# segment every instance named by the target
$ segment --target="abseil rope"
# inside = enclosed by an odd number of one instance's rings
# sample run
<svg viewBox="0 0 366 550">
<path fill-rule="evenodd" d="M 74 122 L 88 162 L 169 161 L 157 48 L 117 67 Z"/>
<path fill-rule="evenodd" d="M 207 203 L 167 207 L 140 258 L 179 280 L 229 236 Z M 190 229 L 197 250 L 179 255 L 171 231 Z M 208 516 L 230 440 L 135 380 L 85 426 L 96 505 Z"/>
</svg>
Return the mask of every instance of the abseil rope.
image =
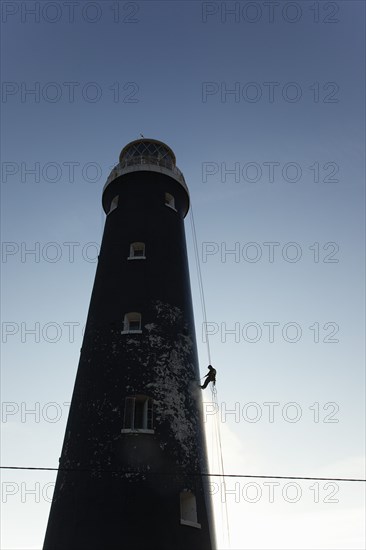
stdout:
<svg viewBox="0 0 366 550">
<path fill-rule="evenodd" d="M 207 332 L 207 312 L 206 308 L 203 284 L 198 248 L 195 224 L 192 205 L 191 207 L 190 214 L 196 263 L 198 282 L 201 304 L 203 320 L 203 329 L 202 334 L 204 334 L 207 348 L 208 362 L 211 366 L 211 354 L 209 340 Z M 213 429 L 211 434 L 212 440 L 212 459 L 211 463 L 213 464 L 214 450 L 214 439 L 216 442 L 216 454 L 219 458 L 218 468 L 222 478 L 222 486 L 226 495 L 226 487 L 224 467 L 224 463 L 222 453 L 222 449 L 219 418 L 218 415 L 214 415 L 215 417 Z M 230 548 L 230 542 L 229 523 L 226 499 L 221 499 L 221 509 L 222 525 L 226 535 L 227 540 L 224 545 Z M 215 384 L 212 381 L 211 385 L 212 399 L 218 410 L 217 391 Z"/>
</svg>

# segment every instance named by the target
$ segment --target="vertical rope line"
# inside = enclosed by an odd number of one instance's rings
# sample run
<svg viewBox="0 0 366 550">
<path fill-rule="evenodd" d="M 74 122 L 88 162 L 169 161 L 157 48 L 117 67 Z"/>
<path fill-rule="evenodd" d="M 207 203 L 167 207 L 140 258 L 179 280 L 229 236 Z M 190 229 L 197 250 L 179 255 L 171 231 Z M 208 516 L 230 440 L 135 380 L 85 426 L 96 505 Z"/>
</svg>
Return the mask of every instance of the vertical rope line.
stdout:
<svg viewBox="0 0 366 550">
<path fill-rule="evenodd" d="M 191 206 L 190 213 L 191 223 L 193 238 L 198 281 L 201 304 L 204 326 L 204 332 L 206 341 L 209 364 L 211 364 L 211 354 L 209 340 L 207 332 L 207 317 L 204 293 L 203 282 L 198 249 L 197 238 L 192 204 Z M 214 428 L 216 437 L 217 451 L 219 458 L 219 469 L 222 476 L 222 486 L 225 491 L 225 498 L 224 502 L 221 501 L 221 513 L 223 526 L 225 523 L 228 545 L 230 548 L 230 542 L 229 523 L 226 499 L 226 488 L 224 467 L 219 420 L 216 415 L 216 420 L 214 423 Z M 212 399 L 219 409 L 217 397 L 217 390 L 215 386 L 211 384 Z M 222 511 L 222 507 L 224 507 L 224 514 Z"/>
<path fill-rule="evenodd" d="M 200 264 L 198 248 L 194 218 L 192 204 L 190 210 L 190 215 L 194 246 L 195 255 L 197 271 L 198 278 L 198 282 L 201 304 L 203 317 L 205 340 L 206 340 L 208 359 L 208 364 L 211 364 L 211 356 L 210 345 L 208 336 L 207 331 L 207 316 L 205 302 L 203 285 L 202 278 L 202 274 Z"/>
<path fill-rule="evenodd" d="M 218 442 L 219 470 L 222 476 L 222 486 L 224 490 L 225 496 L 224 502 L 220 501 L 224 504 L 224 515 L 222 512 L 223 520 L 223 524 L 225 524 L 228 546 L 230 549 L 230 534 L 228 513 L 226 499 L 226 485 L 224 465 L 222 450 L 221 436 L 220 429 L 220 420 L 218 416 L 216 416 L 216 422 L 215 422 L 217 438 Z M 219 405 L 217 395 L 217 390 L 215 386 L 212 386 L 211 388 L 213 400 L 219 411 Z"/>
</svg>

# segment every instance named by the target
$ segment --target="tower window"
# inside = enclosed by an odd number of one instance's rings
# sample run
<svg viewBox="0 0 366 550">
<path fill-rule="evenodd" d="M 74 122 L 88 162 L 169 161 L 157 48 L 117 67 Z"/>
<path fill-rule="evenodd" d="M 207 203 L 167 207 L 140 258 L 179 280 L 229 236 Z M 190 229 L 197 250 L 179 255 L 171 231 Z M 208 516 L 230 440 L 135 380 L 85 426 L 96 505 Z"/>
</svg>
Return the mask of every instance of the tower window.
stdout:
<svg viewBox="0 0 366 550">
<path fill-rule="evenodd" d="M 201 528 L 201 526 L 198 522 L 197 517 L 197 511 L 196 498 L 193 492 L 185 488 L 180 494 L 180 504 L 181 520 L 181 524 L 187 525 L 192 527 Z"/>
<path fill-rule="evenodd" d="M 165 195 L 165 205 L 175 210 L 176 210 L 175 205 L 175 200 L 174 196 L 169 193 L 166 192 Z"/>
<path fill-rule="evenodd" d="M 141 395 L 137 395 L 135 396 L 126 398 L 125 403 L 124 417 L 122 433 L 129 433 L 133 431 L 138 431 L 146 433 L 153 433 L 153 400 L 147 396 Z"/>
<path fill-rule="evenodd" d="M 108 213 L 109 214 L 118 207 L 119 196 L 118 195 L 114 197 L 111 202 L 110 209 Z"/>
<path fill-rule="evenodd" d="M 145 243 L 139 242 L 132 242 L 130 246 L 130 254 L 128 258 L 129 259 L 146 259 L 145 252 Z"/>
<path fill-rule="evenodd" d="M 124 319 L 124 326 L 122 334 L 123 333 L 141 333 L 141 314 L 137 312 L 130 312 L 125 314 Z"/>
</svg>

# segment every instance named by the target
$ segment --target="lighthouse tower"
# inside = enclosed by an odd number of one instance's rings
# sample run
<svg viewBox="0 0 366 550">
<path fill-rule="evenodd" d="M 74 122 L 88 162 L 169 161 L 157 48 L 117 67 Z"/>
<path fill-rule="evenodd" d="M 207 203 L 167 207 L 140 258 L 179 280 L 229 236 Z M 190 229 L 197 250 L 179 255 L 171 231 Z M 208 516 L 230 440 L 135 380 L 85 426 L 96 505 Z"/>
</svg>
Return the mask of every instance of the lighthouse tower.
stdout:
<svg viewBox="0 0 366 550">
<path fill-rule="evenodd" d="M 184 226 L 184 220 L 189 208 L 189 192 L 172 150 L 162 142 L 151 139 L 140 139 L 130 143 L 122 150 L 118 164 L 112 171 L 104 187 L 102 200 L 106 221 L 81 353 L 43 550 L 211 550 L 215 548 L 210 498 L 208 493 L 207 466 L 201 414 L 201 394 Z"/>
</svg>

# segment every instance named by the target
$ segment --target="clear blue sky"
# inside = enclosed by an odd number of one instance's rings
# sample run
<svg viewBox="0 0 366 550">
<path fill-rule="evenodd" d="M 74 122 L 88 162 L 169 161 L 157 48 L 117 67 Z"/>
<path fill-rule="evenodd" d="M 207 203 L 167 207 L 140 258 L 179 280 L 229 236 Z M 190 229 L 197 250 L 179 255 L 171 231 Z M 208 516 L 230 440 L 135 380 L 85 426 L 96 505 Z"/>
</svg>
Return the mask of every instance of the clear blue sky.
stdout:
<svg viewBox="0 0 366 550">
<path fill-rule="evenodd" d="M 326 477 L 364 477 L 364 223 L 365 219 L 364 186 L 364 68 L 365 10 L 363 1 L 313 2 L 208 2 L 105 2 L 75 2 L 73 6 L 48 2 L 2 2 L 2 337 L 3 465 L 57 467 L 79 355 L 104 220 L 101 205 L 101 189 L 123 146 L 141 134 L 164 141 L 174 150 L 191 192 L 204 287 L 212 362 L 218 371 L 219 412 L 206 423 L 212 472 L 216 469 L 212 419 L 220 422 L 226 472 L 257 475 L 292 475 Z M 295 503 L 298 487 L 276 486 L 273 503 L 263 479 L 256 480 L 258 486 L 247 486 L 248 480 L 229 481 L 226 489 L 240 492 L 227 495 L 232 549 L 319 548 L 363 548 L 364 486 L 359 483 L 325 487 L 325 482 L 298 482 L 302 494 Z M 2 477 L 3 549 L 41 549 L 55 475 L 8 471 Z M 202 337 L 202 321 L 190 220 L 187 216 L 186 227 L 202 377 L 208 364 L 207 349 Z M 218 485 L 212 488 L 218 526 L 221 522 L 220 499 L 226 497 Z M 218 533 L 219 549 L 228 548 L 226 539 Z M 205 411 L 209 412 L 210 393 L 207 389 Z M 255 491 L 262 493 L 255 503 Z"/>
</svg>

